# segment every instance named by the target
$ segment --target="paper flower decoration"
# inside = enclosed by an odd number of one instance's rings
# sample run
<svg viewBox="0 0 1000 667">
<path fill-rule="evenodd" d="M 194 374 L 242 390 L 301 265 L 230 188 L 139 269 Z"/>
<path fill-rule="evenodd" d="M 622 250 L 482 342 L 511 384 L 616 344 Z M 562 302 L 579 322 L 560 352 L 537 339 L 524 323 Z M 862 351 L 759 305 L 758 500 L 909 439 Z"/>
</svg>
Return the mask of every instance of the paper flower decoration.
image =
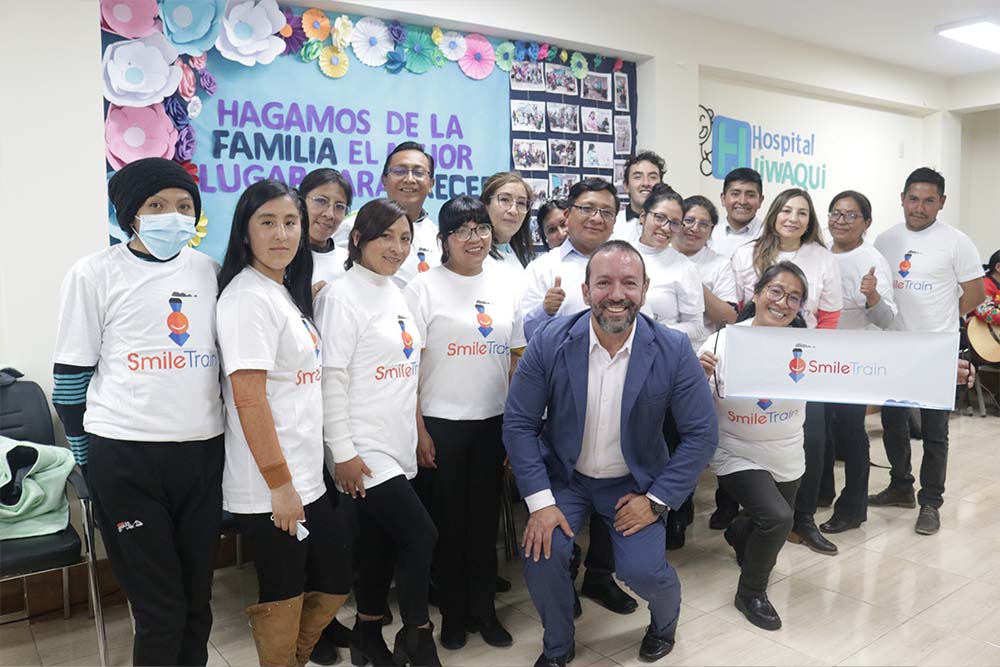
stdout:
<svg viewBox="0 0 1000 667">
<path fill-rule="evenodd" d="M 392 21 L 389 26 L 389 33 L 394 43 L 398 45 L 403 43 L 406 39 L 407 35 L 407 30 L 399 21 Z"/>
<path fill-rule="evenodd" d="M 188 247 L 195 248 L 199 246 L 207 234 L 208 219 L 204 210 L 202 210 L 199 218 L 196 224 L 195 230 L 196 232 L 194 237 L 188 242 Z M 194 177 L 197 183 L 197 176 Z M 189 162 L 181 166 L 186 166 Z"/>
<path fill-rule="evenodd" d="M 458 62 L 460 67 L 465 74 L 471 78 L 478 80 L 486 78 L 494 70 L 495 56 L 492 46 L 488 40 L 481 35 L 473 33 L 466 36 L 467 51 Z"/>
<path fill-rule="evenodd" d="M 323 48 L 321 41 L 311 39 L 304 43 L 300 51 L 300 57 L 303 62 L 311 62 L 318 59 L 319 55 Z"/>
<path fill-rule="evenodd" d="M 168 40 L 180 53 L 195 56 L 199 56 L 212 48 L 220 33 L 225 9 L 225 0 L 159 0 L 159 9 L 163 22 L 163 31 Z"/>
<path fill-rule="evenodd" d="M 331 27 L 329 19 L 323 11 L 318 9 L 313 8 L 306 11 L 302 14 L 301 21 L 302 27 L 307 38 L 317 40 L 321 42 L 326 40 L 330 33 Z"/>
<path fill-rule="evenodd" d="M 130 39 L 145 37 L 159 30 L 157 19 L 157 7 L 156 0 L 101 0 L 100 6 L 102 29 Z"/>
<path fill-rule="evenodd" d="M 495 63 L 498 68 L 506 72 L 510 71 L 514 61 L 515 46 L 511 41 L 506 41 L 495 47 Z"/>
<path fill-rule="evenodd" d="M 189 125 L 179 130 L 174 155 L 174 160 L 180 162 L 188 161 L 192 158 L 196 148 L 196 142 L 194 129 Z"/>
<path fill-rule="evenodd" d="M 275 34 L 286 25 L 286 19 L 274 0 L 228 0 L 227 7 L 223 20 L 223 28 L 214 44 L 221 56 L 248 66 L 271 63 L 285 48 L 285 42 Z"/>
<path fill-rule="evenodd" d="M 566 62 L 569 56 L 568 52 L 564 49 L 560 51 L 559 55 L 559 59 L 564 63 Z"/>
<path fill-rule="evenodd" d="M 155 33 L 147 37 L 110 44 L 105 51 L 102 64 L 103 68 L 104 95 L 110 102 L 122 106 L 142 107 L 157 103 L 175 92 L 182 76 L 181 68 L 174 64 L 177 59 L 177 52 L 161 33 Z"/>
<path fill-rule="evenodd" d="M 218 83 L 215 77 L 207 70 L 202 69 L 198 74 L 198 81 L 200 86 L 207 95 L 214 95 L 217 91 L 218 87 Z"/>
<path fill-rule="evenodd" d="M 109 108 L 105 129 L 106 156 L 112 167 L 117 170 L 138 159 L 149 157 L 173 158 L 178 137 L 178 133 L 161 104 L 138 108 L 120 106 L 112 104 Z"/>
<path fill-rule="evenodd" d="M 383 21 L 370 17 L 364 17 L 353 27 L 351 44 L 355 54 L 359 61 L 368 66 L 379 67 L 387 63 L 387 54 L 395 48 L 388 28 Z"/>
<path fill-rule="evenodd" d="M 570 59 L 570 65 L 573 76 L 578 79 L 582 79 L 585 78 L 589 71 L 587 60 L 580 52 L 574 52 Z"/>
<path fill-rule="evenodd" d="M 188 160 L 183 162 L 179 163 L 192 178 L 196 183 L 200 182 L 198 171 L 198 167 Z M 202 214 L 204 217 L 204 212 Z"/>
<path fill-rule="evenodd" d="M 196 92 L 197 80 L 194 70 L 182 61 L 178 61 L 178 66 L 182 72 L 182 76 L 177 89 L 178 94 L 186 100 L 190 100 Z"/>
<path fill-rule="evenodd" d="M 391 74 L 397 74 L 401 72 L 406 65 L 407 56 L 403 47 L 396 47 L 396 48 L 388 52 L 385 67 Z"/>
<path fill-rule="evenodd" d="M 348 71 L 349 65 L 349 59 L 346 52 L 334 46 L 327 46 L 320 51 L 318 60 L 320 70 L 327 76 L 331 78 L 340 78 Z"/>
<path fill-rule="evenodd" d="M 353 27 L 352 21 L 345 15 L 341 15 L 335 20 L 332 32 L 332 37 L 333 45 L 343 51 L 351 42 Z"/>
<path fill-rule="evenodd" d="M 165 99 L 163 103 L 164 111 L 178 130 L 189 125 L 190 119 L 188 111 L 188 104 L 179 95 L 175 94 Z"/>
<path fill-rule="evenodd" d="M 302 24 L 301 16 L 296 16 L 288 7 L 281 10 L 286 18 L 286 25 L 280 29 L 277 35 L 285 41 L 285 48 L 282 55 L 287 55 L 299 52 L 304 44 L 307 40 Z"/>
<path fill-rule="evenodd" d="M 446 58 L 450 61 L 458 61 L 461 57 L 465 55 L 467 48 L 466 38 L 459 33 L 452 31 L 444 32 L 439 47 Z"/>
<path fill-rule="evenodd" d="M 404 46 L 407 56 L 406 69 L 415 74 L 424 74 L 433 67 L 433 52 L 438 49 L 434 44 L 428 32 L 419 28 L 412 28 L 408 33 Z"/>
<path fill-rule="evenodd" d="M 201 55 L 193 56 L 189 56 L 188 61 L 188 65 L 193 69 L 199 71 L 205 69 L 207 62 L 207 54 L 203 53 Z"/>
<path fill-rule="evenodd" d="M 615 62 L 613 68 L 613 72 L 617 72 L 621 70 L 623 66 L 623 61 L 621 58 L 617 58 Z"/>
<path fill-rule="evenodd" d="M 434 26 L 432 29 L 431 36 L 432 40 L 436 45 L 440 46 L 442 42 L 443 38 L 443 33 L 440 27 Z"/>
<path fill-rule="evenodd" d="M 514 59 L 517 61 L 524 61 L 526 57 L 526 49 L 525 45 L 523 41 L 518 40 L 513 43 L 514 45 Z"/>
<path fill-rule="evenodd" d="M 542 61 L 547 59 L 549 54 L 549 44 L 542 44 L 539 48 L 538 56 L 538 60 Z"/>
<path fill-rule="evenodd" d="M 439 68 L 444 66 L 448 61 L 444 55 L 440 48 L 436 48 L 432 51 L 431 58 L 434 66 Z"/>
<path fill-rule="evenodd" d="M 594 55 L 594 59 L 593 60 L 595 69 L 599 68 L 602 63 L 604 59 L 603 56 L 599 55 Z"/>
<path fill-rule="evenodd" d="M 189 119 L 194 119 L 198 117 L 202 111 L 203 105 L 201 98 L 196 95 L 187 103 L 187 112 Z"/>
<path fill-rule="evenodd" d="M 545 58 L 547 62 L 553 62 L 557 59 L 559 55 L 559 51 L 557 47 L 553 46 L 549 46 L 549 48 Z"/>
<path fill-rule="evenodd" d="M 537 43 L 531 42 L 527 48 L 527 56 L 530 62 L 537 62 L 539 57 L 540 47 Z"/>
</svg>

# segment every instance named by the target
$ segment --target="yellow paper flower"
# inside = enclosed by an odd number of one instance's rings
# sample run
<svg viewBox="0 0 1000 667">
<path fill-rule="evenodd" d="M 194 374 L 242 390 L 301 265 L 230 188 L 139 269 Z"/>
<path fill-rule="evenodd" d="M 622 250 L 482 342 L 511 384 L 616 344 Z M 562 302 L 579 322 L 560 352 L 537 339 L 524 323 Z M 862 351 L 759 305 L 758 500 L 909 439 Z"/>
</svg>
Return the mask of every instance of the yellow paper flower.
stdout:
<svg viewBox="0 0 1000 667">
<path fill-rule="evenodd" d="M 196 224 L 196 235 L 189 241 L 188 246 L 192 248 L 198 247 L 207 234 L 208 218 L 203 210 Z"/>
<path fill-rule="evenodd" d="M 332 32 L 332 37 L 333 45 L 344 51 L 351 42 L 353 28 L 353 24 L 347 15 L 342 15 L 335 20 Z"/>
<path fill-rule="evenodd" d="M 560 60 L 564 63 L 566 62 L 569 56 L 568 52 L 564 49 L 560 52 L 559 56 Z"/>
<path fill-rule="evenodd" d="M 329 19 L 323 11 L 318 9 L 312 8 L 303 13 L 301 20 L 303 30 L 309 39 L 315 39 L 321 42 L 325 40 L 329 36 L 331 28 Z"/>
<path fill-rule="evenodd" d="M 431 37 L 434 44 L 439 46 L 443 40 L 443 32 L 440 27 L 434 26 L 432 30 Z"/>
<path fill-rule="evenodd" d="M 346 51 L 332 46 L 327 46 L 322 49 L 319 56 L 319 66 L 322 72 L 327 76 L 331 78 L 339 78 L 345 75 L 349 68 L 349 59 Z"/>
</svg>

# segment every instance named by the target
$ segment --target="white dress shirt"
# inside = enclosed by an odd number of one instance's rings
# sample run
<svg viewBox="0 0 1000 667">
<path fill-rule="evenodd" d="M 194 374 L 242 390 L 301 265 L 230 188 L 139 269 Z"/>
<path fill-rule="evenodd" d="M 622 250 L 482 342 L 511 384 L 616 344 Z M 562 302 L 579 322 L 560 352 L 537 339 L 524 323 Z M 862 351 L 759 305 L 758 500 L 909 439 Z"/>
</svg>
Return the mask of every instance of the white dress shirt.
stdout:
<svg viewBox="0 0 1000 667">
<path fill-rule="evenodd" d="M 738 247 L 755 240 L 762 234 L 763 221 L 756 216 L 740 230 L 733 229 L 729 224 L 728 219 L 715 226 L 708 244 L 713 251 L 730 259 Z"/>
</svg>

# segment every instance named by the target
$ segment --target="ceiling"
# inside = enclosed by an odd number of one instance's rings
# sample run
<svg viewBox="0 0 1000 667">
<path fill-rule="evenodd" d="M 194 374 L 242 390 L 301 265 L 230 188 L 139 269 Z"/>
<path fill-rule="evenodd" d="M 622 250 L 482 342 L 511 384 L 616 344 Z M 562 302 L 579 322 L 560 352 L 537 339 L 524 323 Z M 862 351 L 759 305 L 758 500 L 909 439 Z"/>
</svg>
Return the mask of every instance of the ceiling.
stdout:
<svg viewBox="0 0 1000 667">
<path fill-rule="evenodd" d="M 999 55 L 936 36 L 936 26 L 985 17 L 1000 20 L 1000 0 L 989 2 L 969 2 L 960 0 L 654 0 L 659 4 L 679 10 L 777 34 L 809 43 L 828 47 L 949 77 L 1000 69 Z"/>
</svg>

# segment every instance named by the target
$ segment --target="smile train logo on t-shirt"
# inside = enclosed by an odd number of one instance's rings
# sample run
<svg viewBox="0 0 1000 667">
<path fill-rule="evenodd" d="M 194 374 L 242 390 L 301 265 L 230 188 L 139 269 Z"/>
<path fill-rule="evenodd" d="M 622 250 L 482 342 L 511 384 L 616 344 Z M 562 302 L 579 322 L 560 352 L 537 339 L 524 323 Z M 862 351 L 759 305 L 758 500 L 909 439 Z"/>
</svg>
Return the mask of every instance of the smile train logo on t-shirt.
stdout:
<svg viewBox="0 0 1000 667">
<path fill-rule="evenodd" d="M 492 325 L 494 320 L 485 312 L 485 306 L 487 302 L 478 301 L 475 306 L 477 313 L 476 319 L 478 327 L 478 330 L 485 339 L 492 333 L 493 329 Z"/>
<path fill-rule="evenodd" d="M 757 401 L 757 405 L 761 410 L 766 412 L 774 403 L 769 399 L 762 398 Z"/>
<path fill-rule="evenodd" d="M 417 250 L 418 266 L 418 272 L 425 272 L 430 270 L 430 266 L 426 260 L 426 250 L 421 248 Z"/>
<path fill-rule="evenodd" d="M 795 347 L 792 351 L 792 358 L 788 365 L 790 371 L 789 376 L 793 381 L 797 383 L 805 377 L 806 364 L 802 357 L 803 351 L 801 347 Z"/>
<path fill-rule="evenodd" d="M 904 255 L 903 260 L 899 264 L 899 268 L 898 272 L 901 277 L 905 278 L 909 275 L 912 265 L 910 260 L 915 251 L 907 251 Z"/>
<path fill-rule="evenodd" d="M 189 326 L 189 321 L 186 315 L 182 311 L 183 302 L 181 296 L 189 297 L 190 295 L 174 292 L 168 300 L 171 311 L 167 317 L 167 325 L 169 332 L 168 336 L 177 346 L 183 346 L 191 336 L 187 333 Z"/>
<path fill-rule="evenodd" d="M 401 336 L 403 344 L 403 353 L 408 360 L 413 352 L 413 338 L 411 334 L 406 331 L 404 318 L 399 316 L 398 321 L 401 331 Z"/>
</svg>

